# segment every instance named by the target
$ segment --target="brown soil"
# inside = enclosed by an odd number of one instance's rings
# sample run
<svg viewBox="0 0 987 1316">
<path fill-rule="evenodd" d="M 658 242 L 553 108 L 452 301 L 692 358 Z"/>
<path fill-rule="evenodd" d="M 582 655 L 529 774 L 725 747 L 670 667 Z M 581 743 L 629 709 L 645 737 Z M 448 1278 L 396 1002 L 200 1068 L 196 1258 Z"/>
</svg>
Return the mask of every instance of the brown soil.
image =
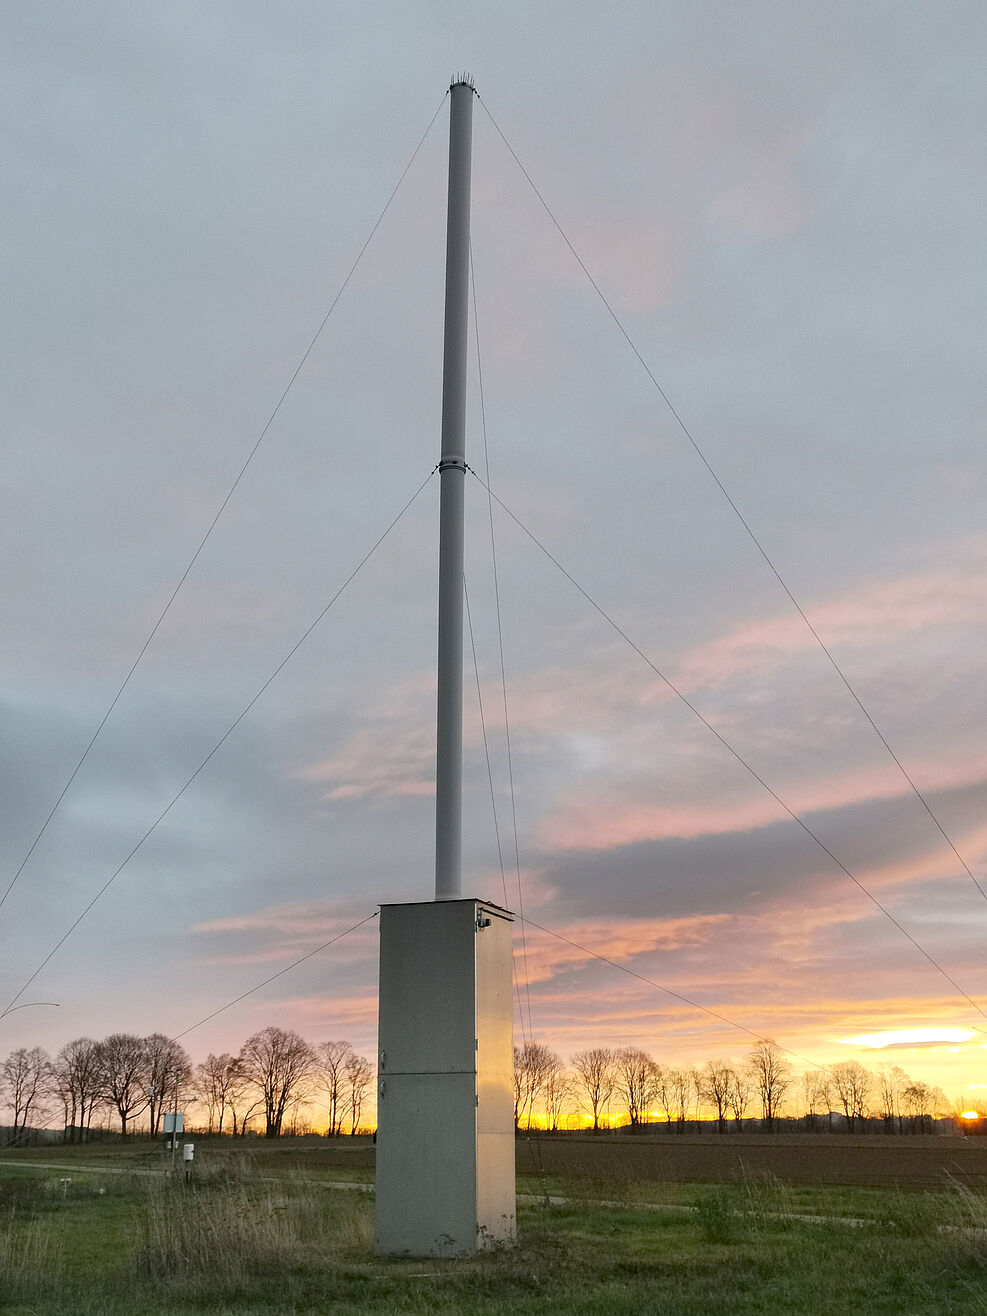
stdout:
<svg viewBox="0 0 987 1316">
<path fill-rule="evenodd" d="M 987 1193 L 987 1139 L 944 1136 L 794 1135 L 617 1136 L 606 1134 L 598 1136 L 519 1136 L 517 1143 L 517 1171 L 578 1178 L 720 1183 L 752 1177 L 768 1177 L 791 1185 L 833 1185 L 919 1189 L 943 1188 L 953 1181 Z"/>
</svg>

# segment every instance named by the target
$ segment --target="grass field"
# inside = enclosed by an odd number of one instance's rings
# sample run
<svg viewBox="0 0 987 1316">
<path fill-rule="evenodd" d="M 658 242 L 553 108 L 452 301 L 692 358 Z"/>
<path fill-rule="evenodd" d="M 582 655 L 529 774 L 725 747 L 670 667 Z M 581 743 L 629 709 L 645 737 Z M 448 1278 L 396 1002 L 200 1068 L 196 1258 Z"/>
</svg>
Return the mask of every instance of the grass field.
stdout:
<svg viewBox="0 0 987 1316">
<path fill-rule="evenodd" d="M 326 1146 L 259 1145 L 246 1155 L 224 1146 L 198 1145 L 196 1179 L 190 1184 L 161 1175 L 162 1152 L 147 1146 L 29 1149 L 0 1157 L 0 1311 L 18 1316 L 218 1313 L 241 1316 L 335 1312 L 696 1313 L 910 1314 L 987 1313 L 987 1197 L 957 1182 L 929 1191 L 786 1184 L 753 1172 L 719 1185 L 668 1181 L 618 1165 L 610 1174 L 523 1175 L 518 1188 L 536 1199 L 519 1210 L 519 1247 L 463 1262 L 383 1261 L 372 1256 L 372 1199 L 368 1193 L 333 1189 L 328 1181 L 355 1183 L 372 1178 L 372 1148 L 345 1142 Z M 571 1200 L 550 1207 L 538 1199 L 547 1189 Z"/>
</svg>

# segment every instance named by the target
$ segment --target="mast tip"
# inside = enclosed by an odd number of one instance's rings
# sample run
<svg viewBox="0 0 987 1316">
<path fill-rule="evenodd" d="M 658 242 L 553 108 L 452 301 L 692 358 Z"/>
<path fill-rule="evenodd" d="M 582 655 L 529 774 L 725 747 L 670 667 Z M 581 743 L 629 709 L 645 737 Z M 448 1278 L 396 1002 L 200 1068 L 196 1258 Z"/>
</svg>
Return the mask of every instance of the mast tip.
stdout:
<svg viewBox="0 0 987 1316">
<path fill-rule="evenodd" d="M 465 86 L 475 92 L 475 84 L 472 75 L 466 72 L 455 74 L 450 85 L 450 91 L 457 86 Z"/>
</svg>

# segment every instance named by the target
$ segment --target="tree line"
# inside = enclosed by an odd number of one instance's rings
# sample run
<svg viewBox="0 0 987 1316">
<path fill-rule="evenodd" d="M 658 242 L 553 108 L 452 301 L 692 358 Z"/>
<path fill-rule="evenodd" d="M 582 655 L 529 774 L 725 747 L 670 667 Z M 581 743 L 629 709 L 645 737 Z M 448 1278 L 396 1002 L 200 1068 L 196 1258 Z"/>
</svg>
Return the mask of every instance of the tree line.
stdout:
<svg viewBox="0 0 987 1316">
<path fill-rule="evenodd" d="M 533 1041 L 514 1048 L 515 1128 L 530 1127 L 544 1119 L 545 1127 L 557 1131 L 576 1110 L 588 1113 L 595 1131 L 616 1119 L 634 1129 L 657 1122 L 683 1130 L 690 1121 L 715 1120 L 718 1131 L 742 1130 L 746 1120 L 756 1118 L 771 1132 L 781 1117 L 803 1117 L 810 1129 L 822 1129 L 833 1113 L 841 1114 L 852 1132 L 869 1119 L 880 1118 L 888 1132 L 928 1130 L 934 1120 L 951 1112 L 942 1089 L 910 1077 L 896 1064 L 884 1064 L 874 1073 L 854 1059 L 795 1073 L 784 1051 L 770 1040 L 756 1044 L 740 1064 L 711 1060 L 694 1069 L 662 1065 L 641 1048 L 593 1048 L 573 1054 L 568 1064 L 546 1045 Z"/>
<path fill-rule="evenodd" d="M 266 1137 L 309 1130 L 306 1108 L 317 1102 L 327 1110 L 327 1135 L 358 1130 L 375 1076 L 374 1064 L 342 1040 L 310 1044 L 295 1031 L 269 1026 L 247 1038 L 237 1053 L 210 1054 L 196 1065 L 179 1043 L 158 1032 L 145 1037 L 117 1032 L 99 1041 L 84 1036 L 68 1042 L 53 1058 L 39 1047 L 14 1049 L 0 1065 L 0 1104 L 13 1114 L 8 1134 L 14 1141 L 60 1117 L 68 1141 L 85 1141 L 95 1121 L 118 1120 L 123 1138 L 138 1124 L 154 1135 L 162 1131 L 162 1112 L 194 1107 L 202 1131 L 241 1137 L 261 1120 Z M 798 1117 L 811 1129 L 823 1129 L 837 1113 L 851 1132 L 877 1117 L 889 1132 L 922 1131 L 951 1110 L 941 1089 L 912 1078 L 896 1065 L 886 1063 L 873 1072 L 854 1059 L 796 1074 L 783 1050 L 770 1040 L 756 1044 L 740 1064 L 712 1060 L 693 1068 L 662 1065 L 641 1048 L 593 1048 L 575 1053 L 567 1063 L 548 1046 L 532 1040 L 514 1049 L 515 1128 L 565 1128 L 589 1118 L 594 1130 L 617 1123 L 636 1129 L 657 1123 L 683 1131 L 692 1121 L 715 1121 L 718 1131 L 741 1130 L 755 1118 L 769 1131 L 783 1118 Z"/>
<path fill-rule="evenodd" d="M 154 1135 L 162 1131 L 162 1113 L 194 1104 L 204 1117 L 204 1131 L 244 1136 L 251 1122 L 263 1118 L 265 1135 L 274 1138 L 287 1129 L 299 1131 L 303 1107 L 320 1100 L 328 1111 L 327 1134 L 339 1136 L 345 1126 L 355 1134 L 375 1072 L 373 1064 L 342 1040 L 310 1044 L 295 1031 L 269 1026 L 247 1038 L 237 1053 L 210 1054 L 197 1065 L 179 1043 L 158 1032 L 145 1037 L 117 1032 L 99 1041 L 84 1036 L 66 1043 L 53 1058 L 40 1047 L 15 1049 L 0 1065 L 0 1104 L 12 1113 L 11 1140 L 21 1140 L 30 1128 L 46 1125 L 61 1115 L 68 1141 L 86 1141 L 96 1119 L 117 1118 L 124 1139 L 139 1120 Z"/>
</svg>

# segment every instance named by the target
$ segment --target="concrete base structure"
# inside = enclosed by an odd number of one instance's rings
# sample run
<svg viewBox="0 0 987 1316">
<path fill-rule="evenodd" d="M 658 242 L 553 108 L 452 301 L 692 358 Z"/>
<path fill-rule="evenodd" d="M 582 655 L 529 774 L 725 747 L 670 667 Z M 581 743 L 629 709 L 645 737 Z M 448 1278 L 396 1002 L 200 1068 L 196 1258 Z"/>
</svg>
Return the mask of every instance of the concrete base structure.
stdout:
<svg viewBox="0 0 987 1316">
<path fill-rule="evenodd" d="M 379 1047 L 375 1225 L 376 1249 L 379 1255 L 469 1256 L 488 1246 L 509 1244 L 515 1240 L 515 1186 L 511 914 L 495 905 L 471 898 L 381 906 L 380 935 Z"/>
</svg>

